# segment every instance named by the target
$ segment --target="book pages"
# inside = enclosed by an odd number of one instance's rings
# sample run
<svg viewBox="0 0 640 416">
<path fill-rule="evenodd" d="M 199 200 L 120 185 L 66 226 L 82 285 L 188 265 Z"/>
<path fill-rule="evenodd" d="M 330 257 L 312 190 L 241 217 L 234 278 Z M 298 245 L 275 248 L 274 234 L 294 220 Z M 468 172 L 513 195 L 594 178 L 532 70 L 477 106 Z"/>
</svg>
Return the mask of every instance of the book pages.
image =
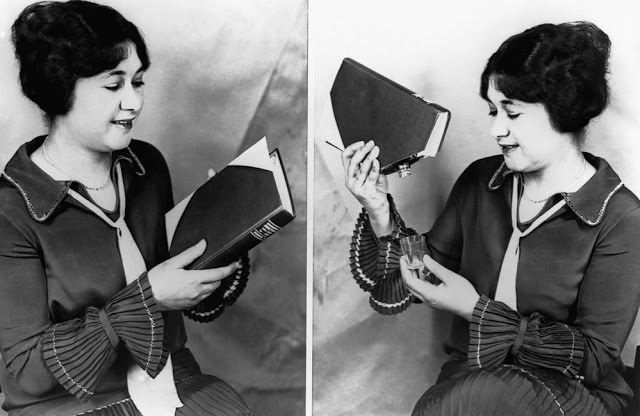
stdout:
<svg viewBox="0 0 640 416">
<path fill-rule="evenodd" d="M 179 221 L 191 198 L 195 192 L 194 191 L 177 204 L 169 211 L 165 215 L 165 221 L 167 237 L 168 246 L 170 247 L 174 235 Z"/>
<path fill-rule="evenodd" d="M 228 166 L 246 166 L 272 171 L 272 163 L 269 157 L 269 154 L 266 137 L 264 137 L 250 147 L 228 164 Z"/>
</svg>

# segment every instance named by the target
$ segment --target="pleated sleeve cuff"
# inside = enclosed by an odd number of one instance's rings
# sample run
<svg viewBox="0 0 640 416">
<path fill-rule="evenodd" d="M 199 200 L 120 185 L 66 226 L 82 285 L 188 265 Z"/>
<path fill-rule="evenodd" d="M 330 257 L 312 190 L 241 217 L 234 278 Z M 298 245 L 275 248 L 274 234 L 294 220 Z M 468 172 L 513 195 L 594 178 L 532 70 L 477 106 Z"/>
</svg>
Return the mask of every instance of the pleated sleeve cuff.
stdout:
<svg viewBox="0 0 640 416">
<path fill-rule="evenodd" d="M 43 338 L 43 357 L 49 369 L 63 387 L 79 399 L 89 399 L 103 375 L 116 358 L 116 346 L 122 341 L 137 364 L 153 377 L 158 374 L 166 362 L 168 352 L 163 350 L 164 322 L 153 297 L 146 273 L 119 292 L 101 309 L 89 307 L 83 317 L 50 326 L 45 332 Z"/>
<path fill-rule="evenodd" d="M 469 328 L 469 337 L 468 364 L 470 368 L 489 368 L 504 363 L 507 357 L 524 368 L 541 367 L 561 372 L 572 378 L 581 379 L 579 372 L 584 354 L 584 336 L 579 330 L 564 323 L 551 321 L 536 312 L 527 318 L 523 316 L 503 303 L 492 300 L 483 295 L 475 306 Z"/>
<path fill-rule="evenodd" d="M 522 344 L 516 361 L 523 366 L 540 366 L 561 372 L 572 378 L 582 379 L 580 371 L 584 355 L 585 341 L 582 332 L 564 323 L 554 323 L 549 321 L 543 316 L 539 314 L 533 314 L 529 320 Z"/>
<path fill-rule="evenodd" d="M 209 322 L 217 318 L 224 312 L 225 308 L 234 304 L 244 290 L 247 284 L 250 271 L 250 260 L 246 252 L 239 259 L 240 265 L 234 274 L 222 280 L 220 285 L 212 294 L 192 308 L 187 309 L 183 311 L 184 315 L 197 322 Z"/>
<path fill-rule="evenodd" d="M 363 209 L 358 218 L 352 237 L 349 256 L 351 272 L 352 276 L 360 288 L 370 293 L 369 302 L 373 309 L 380 313 L 388 315 L 400 313 L 404 310 L 413 302 L 414 298 L 404 285 L 399 270 L 399 262 L 402 255 L 399 241 L 403 236 L 417 234 L 414 230 L 407 228 L 396 208 L 392 197 L 388 195 L 393 229 L 390 234 L 378 238 L 373 231 L 367 211 Z"/>
<path fill-rule="evenodd" d="M 520 321 L 519 314 L 501 302 L 491 300 L 486 296 L 482 295 L 476 304 L 469 327 L 468 366 L 473 369 L 490 368 L 502 364 L 505 360 L 513 343 L 517 338 Z"/>
<path fill-rule="evenodd" d="M 145 273 L 121 291 L 106 305 L 105 312 L 114 330 L 131 354 L 136 364 L 152 377 L 155 378 L 163 368 L 168 354 L 163 348 L 164 334 L 164 320 L 153 295 L 147 274 Z"/>
</svg>

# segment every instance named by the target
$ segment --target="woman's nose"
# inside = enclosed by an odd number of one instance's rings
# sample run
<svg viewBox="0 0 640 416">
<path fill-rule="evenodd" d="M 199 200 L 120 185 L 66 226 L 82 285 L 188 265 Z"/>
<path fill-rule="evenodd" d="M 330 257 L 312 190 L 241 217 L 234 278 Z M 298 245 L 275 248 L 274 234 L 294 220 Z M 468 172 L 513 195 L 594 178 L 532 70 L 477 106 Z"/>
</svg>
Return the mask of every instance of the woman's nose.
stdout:
<svg viewBox="0 0 640 416">
<path fill-rule="evenodd" d="M 120 105 L 121 110 L 125 110 L 129 111 L 138 112 L 142 109 L 144 99 L 142 90 L 135 87 L 129 84 L 124 90 Z"/>
<path fill-rule="evenodd" d="M 493 120 L 491 127 L 491 135 L 495 138 L 505 137 L 509 135 L 509 131 L 507 123 L 506 118 L 499 115 L 496 115 Z"/>
</svg>

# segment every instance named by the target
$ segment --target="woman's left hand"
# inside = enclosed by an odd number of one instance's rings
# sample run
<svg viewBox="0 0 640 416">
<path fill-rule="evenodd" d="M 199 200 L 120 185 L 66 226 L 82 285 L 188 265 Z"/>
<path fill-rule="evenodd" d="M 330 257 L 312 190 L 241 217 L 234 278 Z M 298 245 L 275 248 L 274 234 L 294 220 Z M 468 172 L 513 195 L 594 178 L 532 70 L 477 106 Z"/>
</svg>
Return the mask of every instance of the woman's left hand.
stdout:
<svg viewBox="0 0 640 416">
<path fill-rule="evenodd" d="M 407 287 L 412 294 L 425 303 L 435 308 L 449 311 L 469 321 L 470 321 L 476 304 L 479 299 L 479 295 L 471 283 L 462 276 L 444 267 L 427 255 L 424 255 L 424 262 L 427 269 L 439 279 L 443 283 L 436 285 L 430 283 L 419 278 L 419 271 L 414 269 L 409 269 L 405 256 L 401 257 L 400 268 L 402 277 Z"/>
</svg>

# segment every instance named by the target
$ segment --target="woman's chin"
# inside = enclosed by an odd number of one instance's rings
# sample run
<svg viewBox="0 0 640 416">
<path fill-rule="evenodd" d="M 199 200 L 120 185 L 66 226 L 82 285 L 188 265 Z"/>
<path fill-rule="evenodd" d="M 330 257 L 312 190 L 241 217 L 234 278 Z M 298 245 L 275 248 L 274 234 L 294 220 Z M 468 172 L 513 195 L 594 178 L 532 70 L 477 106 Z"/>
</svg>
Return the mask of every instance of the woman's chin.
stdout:
<svg viewBox="0 0 640 416">
<path fill-rule="evenodd" d="M 518 158 L 515 158 L 511 156 L 507 155 L 504 156 L 505 163 L 508 169 L 513 171 L 522 172 L 526 170 L 530 166 L 526 162 Z"/>
<path fill-rule="evenodd" d="M 107 148 L 111 151 L 116 151 L 121 150 L 126 148 L 130 145 L 132 138 L 133 140 L 133 135 L 130 133 L 125 135 L 121 135 L 120 137 L 111 137 L 106 139 L 104 143 Z"/>
</svg>

